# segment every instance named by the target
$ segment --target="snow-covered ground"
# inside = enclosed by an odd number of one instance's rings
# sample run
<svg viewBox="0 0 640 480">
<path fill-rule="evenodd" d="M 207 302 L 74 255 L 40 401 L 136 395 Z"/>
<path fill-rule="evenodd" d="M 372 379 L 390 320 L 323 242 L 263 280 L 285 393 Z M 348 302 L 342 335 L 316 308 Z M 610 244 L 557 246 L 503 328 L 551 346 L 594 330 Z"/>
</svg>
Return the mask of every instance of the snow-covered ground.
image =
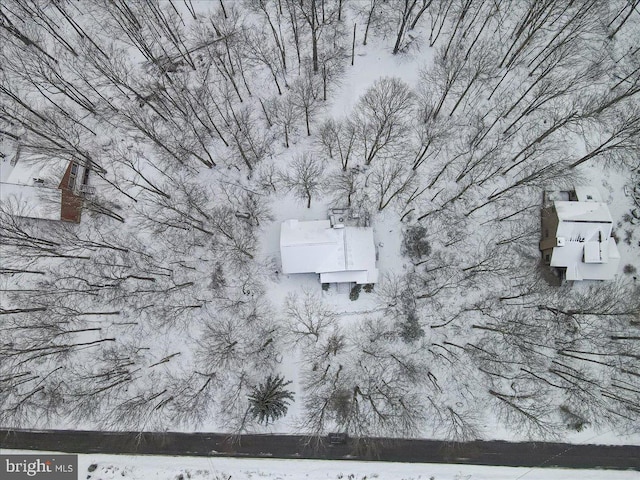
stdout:
<svg viewBox="0 0 640 480">
<path fill-rule="evenodd" d="M 636 480 L 639 472 L 625 471 L 540 468 L 526 468 L 437 464 L 423 464 L 340 461 L 217 458 L 108 455 L 82 454 L 79 458 L 79 478 L 90 480 L 289 480 L 571 480 Z M 26 451 L 2 450 L 3 454 L 34 453 Z"/>
</svg>

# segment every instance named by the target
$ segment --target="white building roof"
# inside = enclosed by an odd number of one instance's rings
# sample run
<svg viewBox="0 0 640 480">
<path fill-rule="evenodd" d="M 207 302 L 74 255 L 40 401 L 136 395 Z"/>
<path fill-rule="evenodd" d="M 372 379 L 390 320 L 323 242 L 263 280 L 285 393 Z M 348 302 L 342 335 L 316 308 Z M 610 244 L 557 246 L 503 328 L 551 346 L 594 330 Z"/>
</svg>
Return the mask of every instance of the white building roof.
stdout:
<svg viewBox="0 0 640 480">
<path fill-rule="evenodd" d="M 283 273 L 315 273 L 320 274 L 322 283 L 346 282 L 367 283 L 376 283 L 378 275 L 375 265 L 376 254 L 372 228 L 367 227 L 352 227 L 332 228 L 329 220 L 313 221 L 300 221 L 293 219 L 282 223 L 280 240 L 282 267 Z"/>
<path fill-rule="evenodd" d="M 55 188 L 51 188 L 0 183 L 0 201 L 4 207 L 11 213 L 20 217 L 48 220 L 61 220 L 62 191 Z"/>
<path fill-rule="evenodd" d="M 553 248 L 550 265 L 554 267 L 566 267 L 566 280 L 603 280 L 612 279 L 617 272 L 620 261 L 620 255 L 615 240 L 611 237 L 613 221 L 607 205 L 593 200 L 586 201 L 558 201 L 554 202 L 559 221 L 556 234 L 557 246 Z"/>
<path fill-rule="evenodd" d="M 320 279 L 321 283 L 349 283 L 354 282 L 360 284 L 375 283 L 377 279 L 377 274 L 375 281 L 370 279 L 367 271 L 343 271 L 339 272 L 334 272 L 320 273 Z"/>
<path fill-rule="evenodd" d="M 30 160 L 20 158 L 14 166 L 8 160 L 0 162 L 0 202 L 14 214 L 21 217 L 50 220 L 61 220 L 62 193 L 58 188 L 69 162 L 62 159 Z"/>
<path fill-rule="evenodd" d="M 603 257 L 607 261 L 597 262 L 585 262 L 585 256 L 589 247 L 584 247 L 590 242 L 567 242 L 566 246 L 554 248 L 550 266 L 559 267 L 566 267 L 566 280 L 608 280 L 613 278 L 617 273 L 620 261 L 620 254 L 614 239 L 610 237 L 601 247 L 604 253 Z"/>
<path fill-rule="evenodd" d="M 608 207 L 605 203 L 590 201 L 585 202 L 579 201 L 556 201 L 554 203 L 558 216 L 559 220 L 563 221 L 582 222 L 603 222 L 612 223 L 612 219 Z"/>
<path fill-rule="evenodd" d="M 288 220 L 282 223 L 280 242 L 281 249 L 282 269 L 283 273 L 316 273 L 345 270 L 343 231 L 331 228 L 329 220 L 301 222 L 297 220 Z"/>
<path fill-rule="evenodd" d="M 0 163 L 0 181 L 4 183 L 8 183 L 20 185 L 34 185 L 34 180 L 38 179 L 42 180 L 45 187 L 58 188 L 64 174 L 69 164 L 68 160 L 58 158 L 44 159 L 26 159 L 23 157 L 18 159 L 17 163 L 13 167 L 8 160 Z"/>
</svg>

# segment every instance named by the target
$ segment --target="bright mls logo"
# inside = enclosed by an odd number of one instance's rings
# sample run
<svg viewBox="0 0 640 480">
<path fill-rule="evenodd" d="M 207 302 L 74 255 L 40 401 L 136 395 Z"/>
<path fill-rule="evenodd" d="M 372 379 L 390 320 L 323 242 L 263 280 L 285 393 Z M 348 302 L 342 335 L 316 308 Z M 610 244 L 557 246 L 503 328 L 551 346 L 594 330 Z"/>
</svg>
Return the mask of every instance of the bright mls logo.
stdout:
<svg viewBox="0 0 640 480">
<path fill-rule="evenodd" d="M 0 455 L 0 478 L 3 480 L 22 480 L 26 479 L 47 480 L 77 480 L 78 455 Z"/>
</svg>

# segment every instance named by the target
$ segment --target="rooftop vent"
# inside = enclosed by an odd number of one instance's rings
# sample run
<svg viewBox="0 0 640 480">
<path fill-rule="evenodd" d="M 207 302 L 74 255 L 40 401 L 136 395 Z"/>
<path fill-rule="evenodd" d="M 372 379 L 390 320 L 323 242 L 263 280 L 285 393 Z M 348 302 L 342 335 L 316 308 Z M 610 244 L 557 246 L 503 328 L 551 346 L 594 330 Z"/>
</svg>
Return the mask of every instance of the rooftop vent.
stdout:
<svg viewBox="0 0 640 480">
<path fill-rule="evenodd" d="M 563 237 L 557 237 L 556 240 L 556 246 L 559 247 L 565 246 L 565 238 Z"/>
</svg>

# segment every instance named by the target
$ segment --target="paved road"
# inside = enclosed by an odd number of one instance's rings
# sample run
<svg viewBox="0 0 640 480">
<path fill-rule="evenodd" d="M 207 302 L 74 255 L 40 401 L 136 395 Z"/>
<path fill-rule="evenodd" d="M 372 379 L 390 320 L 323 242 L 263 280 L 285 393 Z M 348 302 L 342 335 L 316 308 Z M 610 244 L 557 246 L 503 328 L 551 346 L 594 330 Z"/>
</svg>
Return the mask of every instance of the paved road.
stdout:
<svg viewBox="0 0 640 480">
<path fill-rule="evenodd" d="M 359 439 L 350 439 L 344 445 L 330 445 L 325 441 L 319 442 L 308 437 L 288 435 L 245 435 L 234 437 L 222 434 L 208 433 L 156 433 L 108 432 L 53 430 L 47 431 L 0 429 L 0 448 L 39 450 L 81 453 L 136 454 L 293 458 L 371 460 L 402 462 L 447 463 L 536 467 L 595 468 L 630 469 L 640 471 L 640 446 L 610 446 L 531 442 L 517 443 L 498 441 L 478 441 L 453 444 L 435 440 Z"/>
</svg>

